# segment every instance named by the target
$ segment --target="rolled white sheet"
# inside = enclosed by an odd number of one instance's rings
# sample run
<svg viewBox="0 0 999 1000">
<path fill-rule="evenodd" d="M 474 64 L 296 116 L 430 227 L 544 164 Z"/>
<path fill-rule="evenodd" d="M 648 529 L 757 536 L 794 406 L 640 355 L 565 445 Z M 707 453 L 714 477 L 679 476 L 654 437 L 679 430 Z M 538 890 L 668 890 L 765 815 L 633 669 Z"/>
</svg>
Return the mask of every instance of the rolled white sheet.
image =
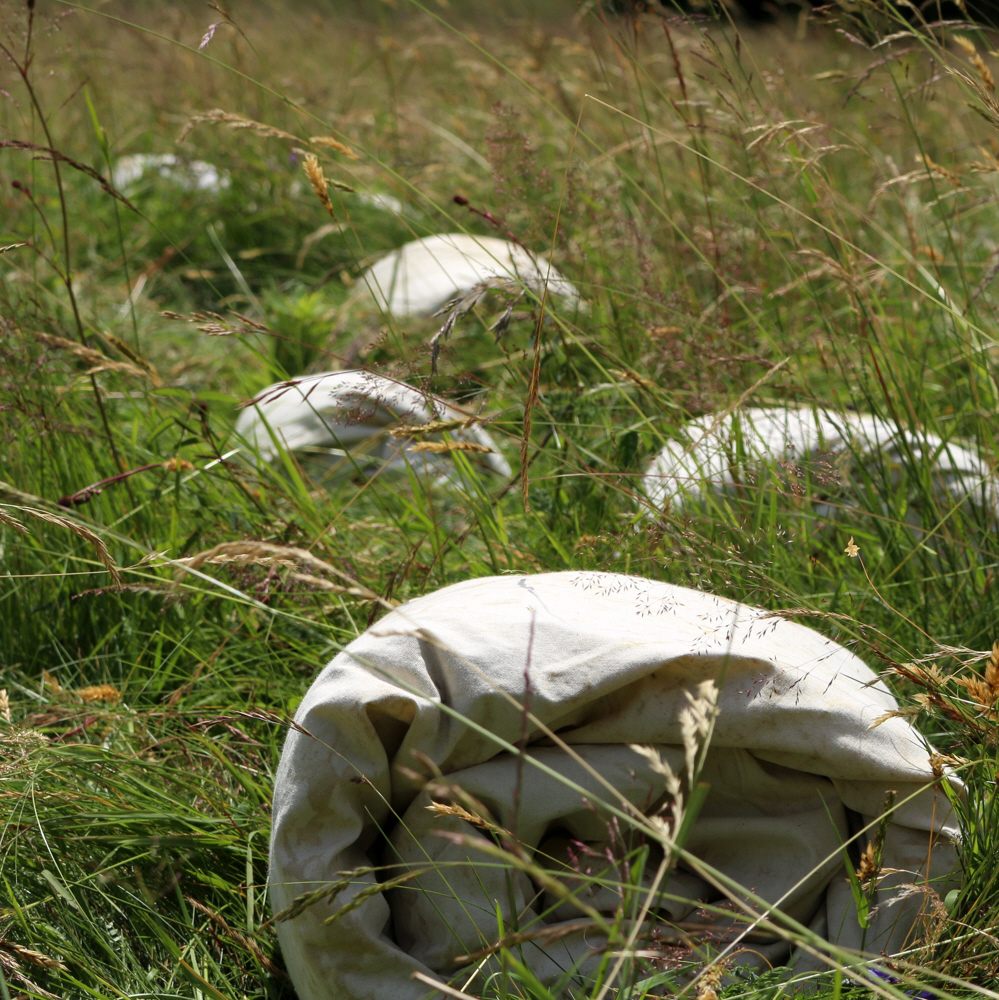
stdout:
<svg viewBox="0 0 999 1000">
<path fill-rule="evenodd" d="M 491 278 L 509 279 L 540 294 L 547 282 L 550 293 L 562 297 L 571 304 L 580 304 L 580 296 L 574 285 L 543 257 L 535 257 L 518 244 L 495 237 L 473 236 L 458 233 L 433 235 L 406 244 L 383 257 L 361 275 L 360 284 L 380 308 L 397 318 L 432 313 L 456 296 L 468 292 L 476 285 Z"/>
<path fill-rule="evenodd" d="M 332 925 L 323 922 L 377 879 L 371 872 L 354 875 L 350 888 L 276 925 L 283 955 L 301 1000 L 408 1000 L 430 995 L 414 971 L 464 985 L 475 972 L 465 957 L 496 941 L 498 913 L 506 929 L 543 930 L 548 936 L 522 945 L 525 958 L 542 981 L 576 965 L 584 976 L 605 941 L 592 926 L 560 934 L 583 916 L 577 908 L 445 834 L 484 835 L 459 816 L 430 811 L 431 793 L 417 776 L 429 763 L 487 807 L 497 824 L 515 831 L 527 854 L 575 888 L 574 863 L 610 880 L 584 893 L 586 902 L 609 916 L 619 900 L 616 868 L 605 860 L 614 843 L 607 803 L 650 815 L 672 799 L 647 747 L 684 774 L 683 713 L 698 685 L 712 680 L 720 690 L 717 715 L 702 777 L 711 788 L 686 847 L 693 855 L 828 939 L 873 953 L 897 951 L 911 940 L 924 896 L 918 892 L 890 906 L 891 885 L 932 883 L 942 896 L 955 869 L 955 833 L 947 797 L 935 787 L 927 744 L 902 717 L 871 725 L 897 703 L 869 667 L 843 647 L 803 626 L 718 597 L 662 583 L 609 573 L 569 572 L 480 579 L 458 584 L 398 607 L 347 647 L 320 674 L 300 705 L 281 760 L 274 789 L 270 884 L 275 912 L 353 869 L 394 864 L 381 878 L 433 864 L 436 869 L 389 893 L 371 895 Z M 865 933 L 858 924 L 840 848 L 845 840 L 881 813 L 888 788 L 897 790 L 897 805 L 885 840 L 883 865 L 898 870 L 876 891 L 874 919 Z M 703 908 L 724 898 L 697 864 L 680 863 L 650 913 L 668 943 L 671 922 L 724 943 L 742 926 Z M 530 725 L 526 763 L 509 749 L 521 738 L 525 677 L 530 680 L 530 710 L 574 755 Z M 759 929 L 742 945 L 775 965 L 789 960 L 787 943 Z M 815 963 L 810 955 L 794 954 L 798 969 Z M 656 948 L 643 934 L 640 947 Z"/>
<path fill-rule="evenodd" d="M 335 449 L 348 453 L 364 445 L 367 458 L 404 467 L 407 462 L 421 470 L 427 462 L 436 470 L 445 468 L 439 457 L 427 452 L 412 451 L 413 439 L 391 437 L 386 430 L 398 424 L 418 425 L 436 421 L 465 421 L 470 415 L 404 383 L 365 371 L 337 371 L 302 377 L 268 387 L 239 415 L 234 432 L 265 462 L 275 459 L 281 446 L 292 452 L 306 448 Z M 468 457 L 500 475 L 509 477 L 511 470 L 492 437 L 478 424 L 468 427 L 451 428 L 448 433 L 453 440 L 482 446 L 489 451 L 468 453 Z"/>
<path fill-rule="evenodd" d="M 754 467 L 801 463 L 826 455 L 850 457 L 860 462 L 877 459 L 887 464 L 894 482 L 901 482 L 903 466 L 910 461 L 932 464 L 934 486 L 938 494 L 960 502 L 970 498 L 999 511 L 999 485 L 991 469 L 972 450 L 929 433 L 899 429 L 895 424 L 875 416 L 824 409 L 822 408 L 745 408 L 720 416 L 711 413 L 692 420 L 684 427 L 686 440 L 670 440 L 648 466 L 644 479 L 645 492 L 656 507 L 685 505 L 700 499 L 706 489 L 731 490 L 737 482 L 737 469 L 752 475 Z"/>
</svg>

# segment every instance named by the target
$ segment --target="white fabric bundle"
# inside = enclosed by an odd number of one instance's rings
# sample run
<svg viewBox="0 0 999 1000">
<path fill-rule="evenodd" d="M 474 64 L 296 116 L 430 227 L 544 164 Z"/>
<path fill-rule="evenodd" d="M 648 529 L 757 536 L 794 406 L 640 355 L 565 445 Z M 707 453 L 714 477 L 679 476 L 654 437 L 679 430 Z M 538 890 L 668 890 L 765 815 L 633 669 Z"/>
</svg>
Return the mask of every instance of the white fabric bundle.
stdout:
<svg viewBox="0 0 999 1000">
<path fill-rule="evenodd" d="M 559 936 L 561 924 L 579 921 L 580 910 L 539 891 L 526 876 L 504 871 L 493 859 L 438 833 L 484 835 L 457 815 L 437 815 L 418 776 L 428 760 L 485 806 L 544 866 L 565 876 L 575 853 L 599 875 L 612 840 L 604 802 L 628 802 L 650 815 L 664 800 L 665 780 L 649 760 L 649 745 L 683 774 L 683 713 L 698 685 L 712 679 L 720 690 L 717 719 L 702 778 L 712 786 L 686 846 L 695 856 L 829 939 L 874 953 L 897 950 L 910 940 L 923 897 L 918 891 L 890 906 L 888 884 L 924 883 L 928 858 L 941 896 L 956 865 L 949 801 L 934 785 L 928 746 L 902 717 L 871 724 L 898 706 L 885 687 L 857 656 L 806 627 L 703 593 L 626 575 L 572 572 L 479 579 L 458 584 L 400 606 L 353 642 L 322 671 L 301 703 L 281 760 L 274 791 L 270 883 L 274 911 L 360 867 L 398 864 L 383 877 L 432 864 L 439 868 L 385 894 L 372 894 L 330 926 L 323 921 L 375 881 L 374 874 L 356 874 L 349 889 L 276 925 L 283 955 L 301 1000 L 409 1000 L 428 995 L 411 973 L 451 978 L 475 951 L 496 942 L 498 911 L 506 929 L 545 929 L 555 935 L 522 945 L 526 962 L 546 981 L 604 944 L 592 927 Z M 899 794 L 884 846 L 884 868 L 900 870 L 877 889 L 878 910 L 863 941 L 839 847 L 881 813 L 889 786 Z M 682 863 L 667 879 L 664 897 L 651 916 L 709 931 L 715 918 L 701 907 L 723 897 L 692 865 Z M 530 677 L 530 711 L 613 787 L 612 793 L 533 725 L 525 764 L 488 734 L 514 746 L 521 738 L 525 676 Z M 788 959 L 788 945 L 756 931 L 745 945 L 776 965 Z M 589 904 L 611 915 L 619 897 L 611 887 L 585 894 Z M 714 932 L 722 942 L 741 925 L 719 917 Z M 534 766 L 551 768 L 587 791 L 586 797 Z M 875 837 L 872 829 L 860 835 L 859 848 Z"/>
<path fill-rule="evenodd" d="M 120 190 L 130 187 L 142 179 L 145 174 L 152 172 L 186 190 L 208 191 L 216 194 L 230 186 L 231 181 L 227 172 L 221 171 L 213 165 L 201 160 L 184 160 L 173 154 L 135 154 L 122 157 L 117 160 L 112 172 L 112 185 Z"/>
<path fill-rule="evenodd" d="M 999 485 L 988 466 L 971 449 L 947 442 L 933 434 L 905 430 L 882 418 L 854 413 L 836 413 L 827 409 L 747 408 L 719 417 L 710 413 L 688 422 L 685 429 L 689 442 L 670 440 L 652 462 L 644 475 L 645 492 L 658 508 L 668 501 L 674 505 L 701 499 L 705 486 L 724 491 L 737 484 L 733 469 L 749 469 L 754 465 L 796 464 L 823 456 L 851 456 L 859 461 L 879 459 L 887 464 L 894 482 L 901 482 L 901 471 L 910 453 L 915 463 L 932 463 L 935 491 L 959 502 L 970 497 L 993 509 L 999 509 Z"/>
<path fill-rule="evenodd" d="M 259 394 L 253 405 L 241 411 L 234 432 L 252 447 L 264 462 L 277 457 L 279 443 L 290 452 L 309 447 L 347 451 L 369 443 L 367 457 L 402 467 L 406 462 L 422 470 L 425 462 L 436 469 L 444 466 L 429 452 L 412 451 L 413 440 L 388 436 L 386 429 L 398 424 L 415 425 L 438 421 L 465 421 L 470 416 L 436 398 L 388 377 L 362 371 L 338 371 L 303 377 L 269 387 Z M 490 450 L 467 455 L 472 461 L 480 461 L 499 475 L 509 476 L 512 471 L 490 435 L 480 426 L 450 428 L 449 435 L 456 441 L 479 445 Z"/>
<path fill-rule="evenodd" d="M 542 257 L 536 257 L 517 244 L 494 237 L 476 237 L 463 234 L 438 234 L 411 242 L 383 257 L 363 273 L 360 280 L 379 308 L 396 317 L 403 317 L 432 313 L 456 296 L 470 291 L 475 285 L 492 278 L 508 279 L 541 294 L 547 280 L 549 292 L 562 297 L 572 304 L 581 303 L 577 289 Z"/>
</svg>

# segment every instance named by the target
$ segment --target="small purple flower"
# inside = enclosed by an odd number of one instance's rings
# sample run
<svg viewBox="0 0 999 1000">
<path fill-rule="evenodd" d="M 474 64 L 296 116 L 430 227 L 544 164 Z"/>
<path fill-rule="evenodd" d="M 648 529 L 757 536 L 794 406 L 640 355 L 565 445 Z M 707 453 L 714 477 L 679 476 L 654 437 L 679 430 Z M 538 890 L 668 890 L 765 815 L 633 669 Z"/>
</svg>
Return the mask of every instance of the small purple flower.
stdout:
<svg viewBox="0 0 999 1000">
<path fill-rule="evenodd" d="M 868 973 L 892 985 L 899 985 L 903 981 L 890 973 L 869 965 Z M 906 995 L 914 998 L 914 1000 L 938 1000 L 938 995 L 934 992 L 930 990 L 922 990 L 920 991 L 906 991 Z"/>
</svg>

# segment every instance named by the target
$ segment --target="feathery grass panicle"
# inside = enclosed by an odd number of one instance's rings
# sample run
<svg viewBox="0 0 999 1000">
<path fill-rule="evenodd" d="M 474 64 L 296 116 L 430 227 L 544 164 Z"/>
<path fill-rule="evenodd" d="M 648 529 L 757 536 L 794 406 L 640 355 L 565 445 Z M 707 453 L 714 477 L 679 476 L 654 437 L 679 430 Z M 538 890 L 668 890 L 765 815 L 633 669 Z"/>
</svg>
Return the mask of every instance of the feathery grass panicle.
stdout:
<svg viewBox="0 0 999 1000">
<path fill-rule="evenodd" d="M 188 118 L 177 138 L 177 142 L 183 142 L 196 126 L 203 123 L 220 124 L 230 129 L 237 130 L 249 130 L 266 138 L 276 138 L 299 143 L 299 138 L 281 129 L 254 120 L 239 114 L 216 108 L 194 114 Z"/>
<path fill-rule="evenodd" d="M 10 505 L 6 509 L 14 510 L 43 522 L 53 524 L 67 529 L 74 534 L 88 542 L 93 548 L 98 558 L 109 574 L 115 587 L 120 586 L 122 581 L 118 567 L 113 559 L 105 542 L 95 531 L 81 523 L 50 511 L 28 506 Z M 10 514 L 4 516 L 10 521 Z"/>
</svg>

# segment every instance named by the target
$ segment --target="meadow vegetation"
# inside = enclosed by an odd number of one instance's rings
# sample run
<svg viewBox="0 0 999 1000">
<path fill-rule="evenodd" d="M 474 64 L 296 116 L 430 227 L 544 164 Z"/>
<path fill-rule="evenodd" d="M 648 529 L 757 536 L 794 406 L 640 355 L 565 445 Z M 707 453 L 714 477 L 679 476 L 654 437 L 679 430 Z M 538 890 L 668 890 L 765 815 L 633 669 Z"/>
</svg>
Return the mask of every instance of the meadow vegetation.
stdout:
<svg viewBox="0 0 999 1000">
<path fill-rule="evenodd" d="M 963 891 L 928 911 L 928 937 L 898 974 L 953 996 L 999 987 L 995 710 L 999 673 L 986 657 L 999 633 L 996 513 L 940 499 L 926 457 L 860 473 L 787 461 L 696 509 L 650 510 L 639 483 L 644 465 L 689 417 L 746 402 L 849 407 L 976 446 L 991 465 L 999 463 L 997 363 L 999 116 L 994 35 L 970 24 L 863 1 L 752 27 L 706 11 L 613 13 L 596 3 L 248 3 L 240 5 L 17 3 L 0 3 L 0 569 L 0 997 L 289 997 L 264 895 L 271 783 L 287 721 L 317 670 L 392 604 L 472 576 L 583 568 L 641 574 L 785 611 L 851 647 L 887 678 L 914 721 L 966 779 Z M 353 364 L 429 389 L 486 418 L 516 475 L 498 483 L 456 453 L 461 489 L 388 474 L 319 483 L 293 458 L 259 469 L 231 432 L 240 405 L 273 381 Z M 515 237 L 556 264 L 590 304 L 585 313 L 525 295 L 498 341 L 488 329 L 509 301 L 497 292 L 458 322 L 433 373 L 429 343 L 441 319 L 394 320 L 363 304 L 356 281 L 367 262 L 413 238 L 452 231 Z M 140 152 L 212 163 L 223 183 L 202 191 L 152 171 L 117 192 L 106 184 L 118 158 Z M 689 992 L 774 997 L 788 987 L 779 972 L 754 980 L 703 980 Z M 813 989 L 902 995 L 906 985 L 864 985 L 851 973 L 818 980 Z M 638 961 L 612 989 L 623 997 L 662 987 Z M 311 153 L 331 180 L 327 212 L 302 168 Z M 275 546 L 306 551 L 333 569 L 325 575 Z M 542 998 L 542 986 L 512 977 L 503 989 Z M 264 542 L 204 559 L 190 558 L 231 542 Z M 817 517 L 816 494 L 839 512 Z"/>
</svg>

